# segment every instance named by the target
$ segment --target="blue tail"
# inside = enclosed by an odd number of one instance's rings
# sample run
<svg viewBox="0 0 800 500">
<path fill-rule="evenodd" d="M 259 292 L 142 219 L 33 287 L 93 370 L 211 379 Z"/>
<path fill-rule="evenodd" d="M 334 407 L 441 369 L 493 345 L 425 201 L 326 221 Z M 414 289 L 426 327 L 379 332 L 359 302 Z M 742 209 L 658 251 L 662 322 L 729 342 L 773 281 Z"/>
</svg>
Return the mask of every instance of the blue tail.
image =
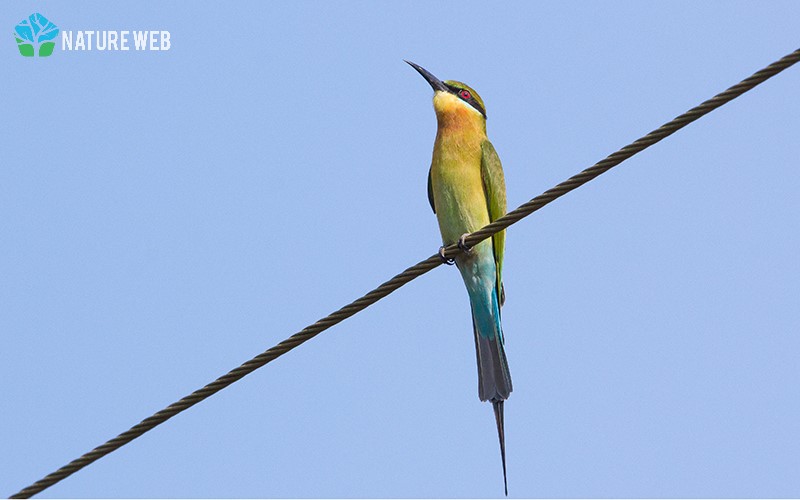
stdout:
<svg viewBox="0 0 800 500">
<path fill-rule="evenodd" d="M 490 283 L 479 275 L 464 276 L 470 297 L 477 361 L 479 381 L 479 398 L 483 401 L 499 402 L 507 399 L 512 391 L 512 383 L 507 361 L 503 346 L 504 342 L 501 322 L 500 303 L 500 291 L 493 278 Z M 491 278 L 495 275 L 492 269 Z"/>
<path fill-rule="evenodd" d="M 468 290 L 471 306 L 478 372 L 478 386 L 479 398 L 483 401 L 492 401 L 500 446 L 506 497 L 508 494 L 505 452 L 504 419 L 504 402 L 512 391 L 512 382 L 505 353 L 500 311 L 502 287 L 497 281 L 494 258 L 491 251 L 487 252 L 478 245 L 471 254 L 457 259 L 458 266 Z"/>
</svg>

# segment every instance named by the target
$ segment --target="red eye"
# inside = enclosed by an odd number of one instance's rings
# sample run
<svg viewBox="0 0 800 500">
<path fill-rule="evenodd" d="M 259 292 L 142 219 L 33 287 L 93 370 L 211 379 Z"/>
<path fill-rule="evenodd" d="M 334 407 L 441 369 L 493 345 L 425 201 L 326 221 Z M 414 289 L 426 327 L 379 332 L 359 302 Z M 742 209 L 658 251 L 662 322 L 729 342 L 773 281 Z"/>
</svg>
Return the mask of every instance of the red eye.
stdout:
<svg viewBox="0 0 800 500">
<path fill-rule="evenodd" d="M 471 93 L 467 90 L 462 90 L 461 92 L 460 90 L 460 95 L 463 99 L 468 100 L 471 98 Z"/>
</svg>

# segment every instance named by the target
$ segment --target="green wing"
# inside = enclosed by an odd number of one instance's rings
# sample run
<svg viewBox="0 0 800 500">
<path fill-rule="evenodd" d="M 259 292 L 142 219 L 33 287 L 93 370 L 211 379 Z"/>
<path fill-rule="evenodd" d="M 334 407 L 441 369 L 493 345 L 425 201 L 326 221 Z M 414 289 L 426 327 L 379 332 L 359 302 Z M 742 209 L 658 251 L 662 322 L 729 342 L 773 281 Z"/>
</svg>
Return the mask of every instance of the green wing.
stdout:
<svg viewBox="0 0 800 500">
<path fill-rule="evenodd" d="M 432 209 L 435 214 L 436 212 L 436 207 L 435 209 L 433 190 L 432 185 L 431 174 L 431 170 L 429 169 L 428 177 L 427 182 L 427 193 L 429 202 Z"/>
<path fill-rule="evenodd" d="M 501 163 L 496 151 L 491 143 L 487 140 L 481 144 L 482 155 L 481 172 L 490 220 L 494 221 L 506 214 L 507 206 L 505 182 Z M 502 271 L 505 242 L 505 229 L 492 237 L 494 257 L 496 262 L 498 291 L 500 295 L 500 303 L 504 302 L 505 296 L 502 283 Z"/>
</svg>

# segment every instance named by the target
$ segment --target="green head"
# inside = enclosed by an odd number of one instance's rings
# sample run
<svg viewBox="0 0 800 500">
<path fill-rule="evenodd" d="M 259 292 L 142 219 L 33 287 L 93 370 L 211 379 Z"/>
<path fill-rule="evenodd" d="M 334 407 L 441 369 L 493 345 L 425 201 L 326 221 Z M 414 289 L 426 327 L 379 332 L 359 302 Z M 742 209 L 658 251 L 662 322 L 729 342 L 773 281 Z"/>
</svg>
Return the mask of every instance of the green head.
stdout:
<svg viewBox="0 0 800 500">
<path fill-rule="evenodd" d="M 442 81 L 420 66 L 409 61 L 405 61 L 420 73 L 432 87 L 435 93 L 441 92 L 451 94 L 470 106 L 480 113 L 485 120 L 486 117 L 485 105 L 483 101 L 476 91 L 464 83 L 453 80 Z"/>
</svg>

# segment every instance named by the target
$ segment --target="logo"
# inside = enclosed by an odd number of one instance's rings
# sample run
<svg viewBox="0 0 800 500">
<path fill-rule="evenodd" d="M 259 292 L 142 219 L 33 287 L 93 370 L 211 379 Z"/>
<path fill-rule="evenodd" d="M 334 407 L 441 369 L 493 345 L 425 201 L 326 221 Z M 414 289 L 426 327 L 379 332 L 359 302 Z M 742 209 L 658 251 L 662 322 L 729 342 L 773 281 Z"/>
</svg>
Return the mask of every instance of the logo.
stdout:
<svg viewBox="0 0 800 500">
<path fill-rule="evenodd" d="M 47 57 L 52 54 L 55 46 L 54 39 L 59 35 L 59 28 L 40 13 L 35 13 L 30 15 L 27 19 L 22 20 L 15 28 L 14 34 L 21 55 L 27 57 L 33 57 L 37 55 L 40 57 Z"/>
<path fill-rule="evenodd" d="M 20 54 L 25 57 L 47 57 L 52 55 L 60 35 L 61 41 L 61 50 L 67 52 L 125 52 L 129 51 L 156 52 L 170 51 L 172 44 L 170 30 L 137 30 L 133 29 L 117 30 L 94 29 L 90 30 L 62 30 L 38 11 L 24 19 L 15 27 L 14 35 Z"/>
</svg>

